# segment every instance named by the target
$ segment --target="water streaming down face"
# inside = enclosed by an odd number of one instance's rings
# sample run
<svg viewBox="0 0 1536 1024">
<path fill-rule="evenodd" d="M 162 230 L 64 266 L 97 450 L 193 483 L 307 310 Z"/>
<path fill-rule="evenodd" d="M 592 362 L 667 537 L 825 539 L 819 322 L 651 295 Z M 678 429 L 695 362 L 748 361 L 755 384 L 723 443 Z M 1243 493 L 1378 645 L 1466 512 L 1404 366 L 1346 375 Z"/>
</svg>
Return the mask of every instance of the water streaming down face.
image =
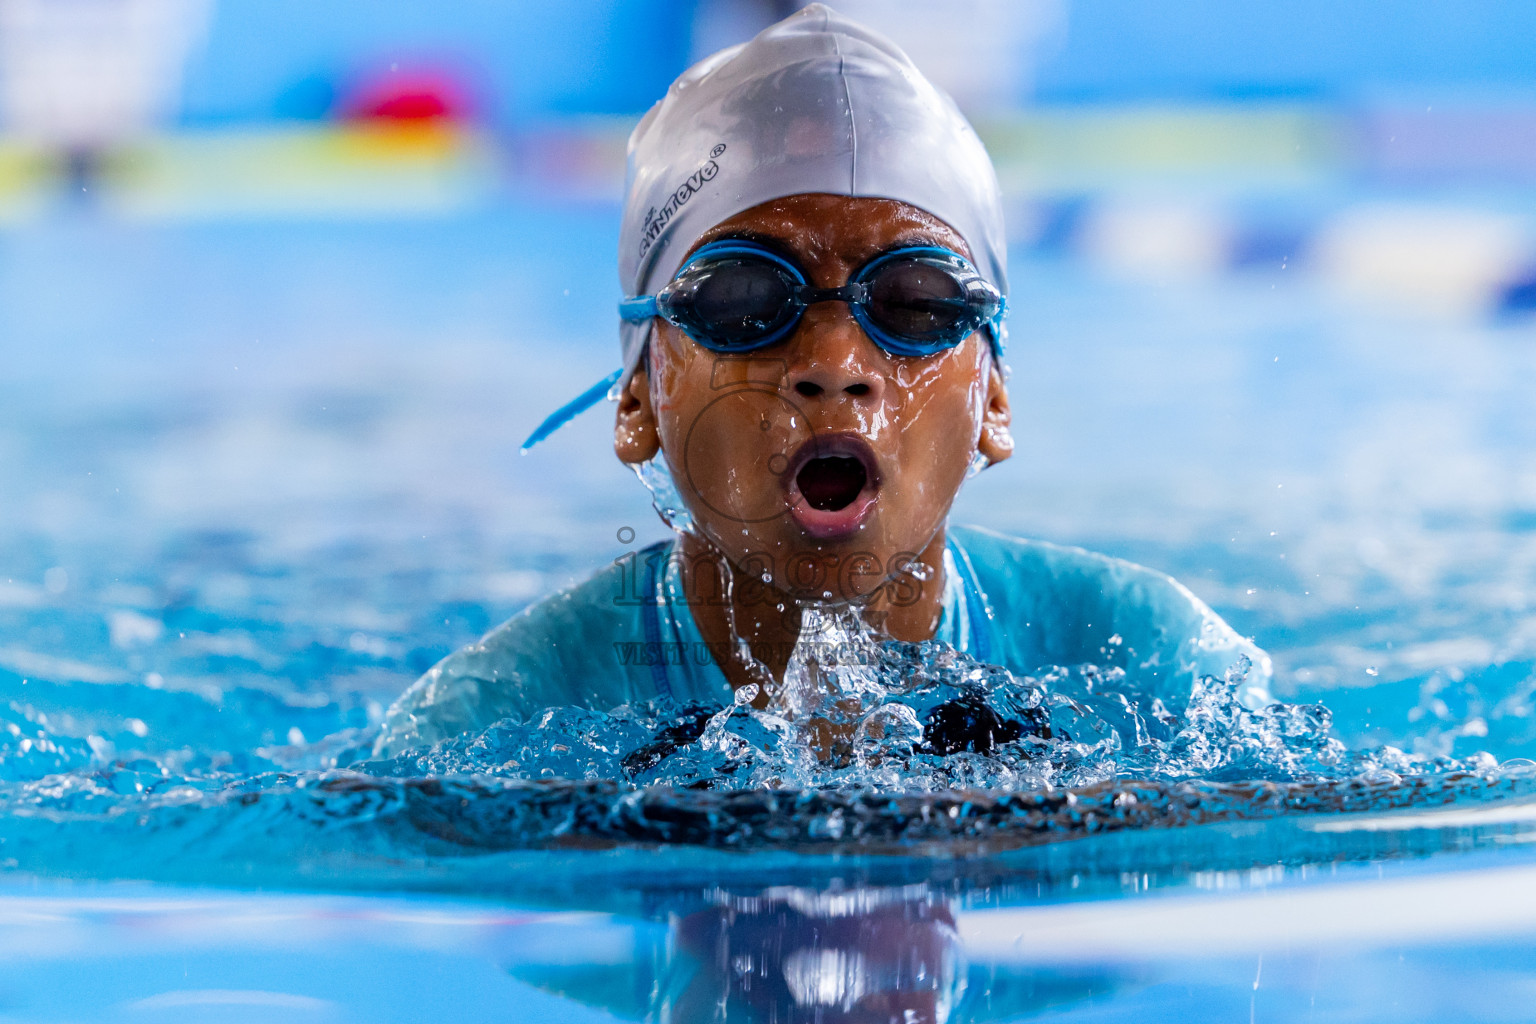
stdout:
<svg viewBox="0 0 1536 1024">
<path fill-rule="evenodd" d="M 632 467 L 640 481 L 652 495 L 653 506 L 664 522 L 677 533 L 693 532 L 695 528 L 694 520 L 678 490 L 663 456 L 658 455 Z"/>
<path fill-rule="evenodd" d="M 643 367 L 622 393 L 615 431 L 615 450 L 652 489 L 655 506 L 670 523 L 686 508 L 693 554 L 706 549 L 741 573 L 763 564 L 789 600 L 862 601 L 898 563 L 935 559 L 948 508 L 982 449 L 990 462 L 1005 459 L 1010 445 L 1006 391 L 992 350 L 981 331 L 929 357 L 898 356 L 881 348 L 859 326 L 846 303 L 827 300 L 808 307 L 790 335 L 759 351 L 715 352 L 668 322 L 657 321 Z M 873 259 L 903 245 L 940 245 L 963 252 L 966 243 L 952 228 L 923 210 L 890 200 L 807 193 L 774 199 L 712 226 L 691 247 L 739 238 L 772 239 L 818 287 L 841 287 Z M 916 640 L 931 633 L 936 608 L 886 609 L 898 621 L 886 624 L 893 634 Z M 828 562 L 840 566 L 871 557 L 881 572 L 828 572 L 819 584 L 799 580 L 790 567 Z"/>
</svg>

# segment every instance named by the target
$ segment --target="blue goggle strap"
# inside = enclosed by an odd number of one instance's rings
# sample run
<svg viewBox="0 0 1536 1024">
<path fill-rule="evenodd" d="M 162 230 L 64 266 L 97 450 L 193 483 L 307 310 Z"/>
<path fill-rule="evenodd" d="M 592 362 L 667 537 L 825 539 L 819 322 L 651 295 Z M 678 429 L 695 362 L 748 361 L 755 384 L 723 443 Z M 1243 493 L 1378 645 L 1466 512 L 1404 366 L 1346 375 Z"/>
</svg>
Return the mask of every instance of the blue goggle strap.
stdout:
<svg viewBox="0 0 1536 1024">
<path fill-rule="evenodd" d="M 521 445 L 520 449 L 525 452 L 548 437 L 571 420 L 604 399 L 622 376 L 622 369 L 614 372 L 548 416 Z M 680 271 L 705 256 L 749 255 L 766 258 L 784 268 L 803 285 L 805 280 L 798 267 L 767 248 L 753 243 L 736 240 L 723 240 L 702 247 L 686 261 Z M 622 299 L 619 304 L 620 317 L 627 322 L 642 323 L 659 315 L 656 296 L 635 296 Z M 1004 350 L 1002 324 L 1007 312 L 1007 297 L 1002 296 L 995 316 L 984 326 L 996 355 L 1000 360 Z M 941 247 L 913 246 L 887 255 L 892 256 L 917 252 L 953 257 L 960 254 Z M 865 267 L 864 271 L 884 261 L 878 259 Z M 861 269 L 859 279 L 865 275 Z"/>
<path fill-rule="evenodd" d="M 602 400 L 619 380 L 624 372 L 620 368 L 547 417 L 521 445 L 521 451 L 527 451 L 574 418 Z M 763 247 L 747 242 L 723 240 L 702 246 L 684 265 L 682 270 L 704 256 L 749 255 L 765 257 L 788 269 L 795 277 L 803 282 L 800 272 L 790 263 Z M 659 315 L 656 296 L 636 296 L 623 298 L 619 304 L 619 314 L 626 322 L 643 323 Z"/>
<path fill-rule="evenodd" d="M 1005 337 L 1004 322 L 1008 309 L 1008 303 L 1007 296 L 1000 296 L 999 307 L 993 318 L 984 325 L 995 356 L 1000 362 L 1003 357 L 1005 345 Z"/>
<path fill-rule="evenodd" d="M 622 319 L 629 322 L 642 323 L 659 315 L 656 296 L 638 296 L 622 299 L 619 304 L 619 312 Z"/>
<path fill-rule="evenodd" d="M 546 438 L 575 417 L 603 400 L 618 382 L 624 371 L 616 370 L 581 394 L 552 413 L 537 427 L 521 445 L 520 450 L 525 452 Z"/>
</svg>

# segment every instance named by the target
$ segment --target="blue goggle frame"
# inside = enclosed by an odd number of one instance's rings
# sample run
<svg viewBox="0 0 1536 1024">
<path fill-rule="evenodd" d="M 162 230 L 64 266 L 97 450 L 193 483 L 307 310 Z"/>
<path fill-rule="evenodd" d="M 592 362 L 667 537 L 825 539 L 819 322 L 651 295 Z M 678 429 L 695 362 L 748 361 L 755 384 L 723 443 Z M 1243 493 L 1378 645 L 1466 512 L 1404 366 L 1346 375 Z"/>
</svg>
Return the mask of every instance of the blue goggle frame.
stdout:
<svg viewBox="0 0 1536 1024">
<path fill-rule="evenodd" d="M 846 285 L 820 289 L 809 284 L 800 268 L 768 247 L 749 241 L 729 239 L 704 245 L 687 260 L 670 283 L 655 295 L 630 297 L 620 301 L 620 315 L 629 322 L 642 322 L 658 316 L 671 322 L 702 346 L 723 353 L 750 352 L 775 344 L 794 332 L 809 305 L 836 300 L 847 303 L 856 322 L 870 339 L 891 355 L 914 357 L 928 356 L 955 346 L 975 331 L 985 329 L 995 352 L 1001 355 L 1001 322 L 1006 313 L 1006 301 L 961 254 L 943 247 L 925 245 L 907 246 L 878 255 L 856 271 Z M 776 316 L 758 331 L 747 330 L 742 338 L 726 340 L 721 329 L 699 315 L 692 302 L 694 291 L 710 276 L 711 266 L 740 262 L 754 262 L 772 269 L 780 278 L 784 296 Z M 959 291 L 959 298 L 928 298 L 928 302 L 949 305 L 955 317 L 949 325 L 919 336 L 908 335 L 880 322 L 872 312 L 871 282 L 896 263 L 918 263 L 945 274 Z"/>
<path fill-rule="evenodd" d="M 812 287 L 796 265 L 767 247 L 745 240 L 723 240 L 700 247 L 657 295 L 628 297 L 618 304 L 622 319 L 638 324 L 659 316 L 676 325 L 702 346 L 723 353 L 751 352 L 775 344 L 793 333 L 808 306 L 823 301 L 846 301 L 857 324 L 873 342 L 891 355 L 922 357 L 953 347 L 978 330 L 984 330 L 996 359 L 1002 359 L 1004 334 L 1002 324 L 1007 312 L 1007 300 L 958 252 L 939 246 L 907 246 L 876 256 L 857 271 L 843 287 L 825 289 Z M 681 298 L 681 285 L 703 260 L 762 259 L 785 274 L 789 314 L 770 329 L 739 342 L 723 345 L 692 317 Z M 868 315 L 869 283 L 876 273 L 898 259 L 918 260 L 950 274 L 963 291 L 966 315 L 957 318 L 953 330 L 937 338 L 913 339 L 883 328 Z M 525 452 L 582 412 L 601 401 L 622 378 L 621 368 L 548 416 L 520 447 Z"/>
</svg>

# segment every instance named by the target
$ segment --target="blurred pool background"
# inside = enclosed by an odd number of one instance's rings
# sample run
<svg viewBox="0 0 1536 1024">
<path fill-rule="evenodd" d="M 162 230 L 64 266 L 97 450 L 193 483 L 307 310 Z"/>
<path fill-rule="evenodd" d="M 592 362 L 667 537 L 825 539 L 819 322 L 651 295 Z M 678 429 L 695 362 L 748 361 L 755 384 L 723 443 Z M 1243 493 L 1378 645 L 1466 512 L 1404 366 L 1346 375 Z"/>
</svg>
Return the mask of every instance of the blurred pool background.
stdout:
<svg viewBox="0 0 1536 1024">
<path fill-rule="evenodd" d="M 539 596 L 662 534 L 644 492 L 610 456 L 603 413 L 589 414 L 525 457 L 516 448 L 533 425 L 614 365 L 617 219 L 626 132 L 688 62 L 790 13 L 795 3 L 661 0 L 454 3 L 268 0 L 0 0 L 0 701 L 63 732 L 130 734 L 197 751 L 296 745 L 370 722 L 418 672 Z M 1536 318 L 1536 8 L 1519 2 L 1115 0 L 848 0 L 838 8 L 888 32 L 973 115 L 1007 192 L 1014 295 L 1010 359 L 1019 456 L 970 484 L 955 518 L 1127 556 L 1172 572 L 1275 656 L 1280 693 L 1334 706 L 1341 735 L 1433 753 L 1536 757 Z M 25 972 L 0 968 L 0 1019 L 420 1019 L 419 1008 L 342 980 L 433 950 L 452 986 L 416 989 L 423 1001 L 483 992 L 467 1019 L 589 1019 L 498 969 L 531 953 L 404 931 L 401 919 L 488 913 L 444 904 L 283 904 L 298 932 L 219 924 L 265 918 L 265 904 L 139 887 L 102 912 L 98 890 L 6 854 L 8 915 L 29 927 Z M 1365 977 L 1331 1013 L 1392 1020 L 1515 1019 L 1532 976 L 1508 963 L 1536 913 L 1495 926 L 1469 908 L 1470 931 L 1438 916 L 1413 941 L 1423 958 L 1499 973 L 1475 1005 L 1448 997 L 1463 975 L 1396 966 L 1392 918 L 1351 947 Z M 1081 969 L 1122 954 L 1085 940 L 1055 993 L 1090 1019 L 1199 1019 L 1179 991 L 1225 992 L 1261 1019 L 1289 1019 L 1305 999 L 1268 995 L 1249 967 L 1156 965 L 1084 982 Z M 254 964 L 319 918 L 396 921 Z M 1453 857 L 1463 907 L 1493 907 L 1509 897 Z M 1286 881 L 1283 851 L 1222 884 L 1263 889 Z M 1437 995 L 1388 1011 L 1383 996 L 1410 975 Z M 1284 934 L 1306 950 L 1339 921 L 1321 916 Z M 172 978 L 193 942 L 211 943 L 194 982 Z M 1295 966 L 1292 987 L 1315 1000 L 1327 986 Z"/>
</svg>

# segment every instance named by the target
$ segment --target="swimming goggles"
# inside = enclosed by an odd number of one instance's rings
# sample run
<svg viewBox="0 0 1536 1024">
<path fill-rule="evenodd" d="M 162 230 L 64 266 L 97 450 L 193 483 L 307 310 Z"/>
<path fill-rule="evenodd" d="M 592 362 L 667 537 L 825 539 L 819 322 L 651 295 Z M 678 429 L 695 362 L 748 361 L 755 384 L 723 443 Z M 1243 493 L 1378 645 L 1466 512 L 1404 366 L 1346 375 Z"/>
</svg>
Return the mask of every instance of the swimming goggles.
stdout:
<svg viewBox="0 0 1536 1024">
<path fill-rule="evenodd" d="M 894 356 L 922 357 L 951 348 L 985 326 L 995 341 L 1006 304 L 1003 298 L 962 255 L 946 248 L 923 245 L 902 247 L 876 256 L 853 274 L 846 285 L 833 288 L 814 288 L 796 265 L 765 246 L 742 240 L 723 240 L 702 246 L 657 295 L 627 298 L 620 303 L 621 317 L 635 323 L 658 316 L 672 323 L 703 347 L 725 354 L 750 352 L 775 344 L 794 331 L 809 305 L 832 300 L 847 303 L 856 322 L 876 345 Z"/>
<path fill-rule="evenodd" d="M 995 355 L 1001 356 L 1006 300 L 963 255 L 943 247 L 920 245 L 903 247 L 880 254 L 858 269 L 843 287 L 814 288 L 795 264 L 763 245 L 743 240 L 722 240 L 700 247 L 657 295 L 629 297 L 619 303 L 621 318 L 639 324 L 658 316 L 676 325 L 702 347 L 724 354 L 750 353 L 785 339 L 795 330 L 807 307 L 823 301 L 847 302 L 855 321 L 874 343 L 891 355 L 921 357 L 951 349 L 979 330 L 985 330 Z M 617 371 L 550 415 L 521 446 L 524 452 L 604 397 L 623 375 Z"/>
</svg>

